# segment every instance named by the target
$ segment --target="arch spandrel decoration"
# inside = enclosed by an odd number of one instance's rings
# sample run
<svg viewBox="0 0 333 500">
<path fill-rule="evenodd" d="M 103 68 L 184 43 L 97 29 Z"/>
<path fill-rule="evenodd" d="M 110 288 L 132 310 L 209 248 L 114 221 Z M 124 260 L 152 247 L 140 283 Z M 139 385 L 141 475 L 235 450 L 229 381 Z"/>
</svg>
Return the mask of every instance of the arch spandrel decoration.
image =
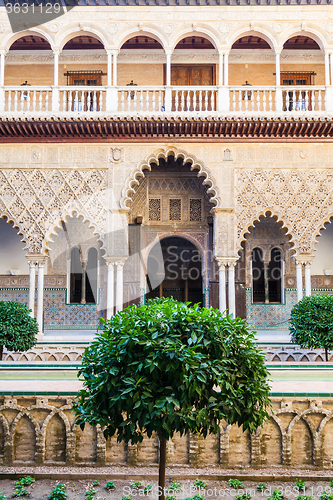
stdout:
<svg viewBox="0 0 333 500">
<path fill-rule="evenodd" d="M 209 201 L 218 208 L 221 206 L 221 200 L 219 191 L 216 185 L 216 182 L 209 169 L 205 166 L 203 162 L 197 159 L 194 155 L 190 155 L 185 151 L 174 148 L 170 148 L 166 149 L 161 149 L 150 155 L 148 155 L 144 161 L 140 162 L 127 179 L 122 193 L 122 197 L 120 203 L 121 208 L 126 209 L 130 208 L 131 196 L 136 190 L 139 183 L 139 179 L 144 176 L 144 170 L 151 170 L 151 163 L 158 163 L 160 158 L 167 160 L 168 156 L 174 156 L 175 160 L 182 158 L 184 163 L 191 162 L 191 171 L 198 170 L 198 177 L 202 176 L 205 177 L 202 184 L 209 185 L 207 193 L 212 195 Z"/>
<path fill-rule="evenodd" d="M 286 169 L 237 169 L 236 174 L 236 199 L 237 249 L 239 250 L 249 227 L 268 211 L 288 230 L 297 255 L 313 253 L 316 237 L 333 212 L 333 173 L 327 169 L 300 169 L 296 170 Z"/>
<path fill-rule="evenodd" d="M 46 253 L 51 236 L 60 225 L 60 221 L 66 214 L 71 215 L 75 213 L 90 223 L 98 235 L 105 235 L 106 231 L 107 183 L 107 169 L 82 170 L 76 169 L 56 169 L 44 170 L 32 168 L 26 169 L 17 169 L 3 169 L 0 173 L 0 217 L 6 218 L 19 230 L 19 234 L 23 235 L 23 240 L 27 243 L 26 247 L 30 253 Z"/>
</svg>

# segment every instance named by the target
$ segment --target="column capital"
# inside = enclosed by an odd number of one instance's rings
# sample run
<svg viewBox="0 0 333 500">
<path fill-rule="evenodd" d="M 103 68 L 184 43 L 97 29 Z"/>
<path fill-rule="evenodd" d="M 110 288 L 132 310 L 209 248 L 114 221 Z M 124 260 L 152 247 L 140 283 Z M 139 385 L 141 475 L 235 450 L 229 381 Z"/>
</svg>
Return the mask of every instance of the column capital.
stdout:
<svg viewBox="0 0 333 500">
<path fill-rule="evenodd" d="M 296 256 L 295 257 L 296 265 L 311 265 L 314 258 L 314 256 L 310 255 L 298 255 Z"/>
<path fill-rule="evenodd" d="M 62 51 L 62 49 L 58 48 L 54 48 L 53 50 L 53 54 L 56 55 L 60 55 Z"/>
<path fill-rule="evenodd" d="M 173 50 L 175 49 L 172 48 L 165 48 L 164 50 L 166 55 L 170 55 L 170 57 L 173 53 Z"/>
<path fill-rule="evenodd" d="M 6 55 L 8 53 L 8 49 L 0 49 L 0 55 Z"/>
<path fill-rule="evenodd" d="M 26 257 L 30 266 L 30 264 L 37 265 L 38 265 L 41 263 L 43 266 L 46 262 L 47 257 L 46 255 L 38 254 L 27 254 Z"/>
<path fill-rule="evenodd" d="M 277 55 L 281 55 L 281 53 L 283 49 L 283 47 L 276 47 L 274 50 L 275 57 Z"/>
<path fill-rule="evenodd" d="M 232 267 L 234 267 L 239 259 L 239 257 L 223 257 L 215 256 L 216 261 L 217 261 L 219 266 L 222 265 Z"/>
<path fill-rule="evenodd" d="M 121 256 L 105 256 L 103 257 L 107 264 L 117 264 L 122 262 L 124 264 L 127 259 L 127 257 Z"/>
</svg>

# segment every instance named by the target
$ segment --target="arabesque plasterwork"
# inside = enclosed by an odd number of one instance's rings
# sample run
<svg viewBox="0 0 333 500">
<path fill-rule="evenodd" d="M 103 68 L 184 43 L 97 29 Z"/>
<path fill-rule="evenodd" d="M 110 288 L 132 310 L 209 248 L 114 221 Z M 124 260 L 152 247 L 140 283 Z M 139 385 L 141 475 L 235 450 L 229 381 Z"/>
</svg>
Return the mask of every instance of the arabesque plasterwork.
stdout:
<svg viewBox="0 0 333 500">
<path fill-rule="evenodd" d="M 268 211 L 281 222 L 291 236 L 296 252 L 302 254 L 311 254 L 319 231 L 333 214 L 333 172 L 329 169 L 238 169 L 236 173 L 236 207 L 238 248 L 250 226 Z"/>
</svg>

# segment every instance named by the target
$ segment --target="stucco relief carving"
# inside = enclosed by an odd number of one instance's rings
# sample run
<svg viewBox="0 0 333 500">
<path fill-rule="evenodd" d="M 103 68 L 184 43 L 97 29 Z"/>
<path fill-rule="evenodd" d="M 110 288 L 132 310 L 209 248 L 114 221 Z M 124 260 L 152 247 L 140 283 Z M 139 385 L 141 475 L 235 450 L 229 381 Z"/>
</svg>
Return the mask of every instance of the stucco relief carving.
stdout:
<svg viewBox="0 0 333 500">
<path fill-rule="evenodd" d="M 296 170 L 280 169 L 249 169 L 249 170 L 236 170 L 236 190 L 237 248 L 240 249 L 240 245 L 248 229 L 259 216 L 264 214 L 268 211 L 277 218 L 288 231 L 295 246 L 296 253 L 308 254 L 313 252 L 315 242 L 320 230 L 333 214 L 333 173 L 326 169 L 300 169 Z"/>
<path fill-rule="evenodd" d="M 208 168 L 199 160 L 194 155 L 190 155 L 186 152 L 173 147 L 166 149 L 161 149 L 150 155 L 143 161 L 141 161 L 131 173 L 131 175 L 127 178 L 120 202 L 121 208 L 127 208 L 131 202 L 131 195 L 135 192 L 138 185 L 140 177 L 144 177 L 144 170 L 146 169 L 151 170 L 150 163 L 158 163 L 159 158 L 167 159 L 169 155 L 173 155 L 176 159 L 182 156 L 184 163 L 188 162 L 192 164 L 191 170 L 199 170 L 198 175 L 205 177 L 203 184 L 207 184 L 210 186 L 207 191 L 208 194 L 212 193 L 211 202 L 217 206 L 221 205 L 219 191 L 216 185 L 216 182 Z"/>
<path fill-rule="evenodd" d="M 94 169 L 90 170 L 60 169 L 40 170 L 42 169 L 3 169 L 0 173 L 0 215 L 13 222 L 15 227 L 19 228 L 19 233 L 23 235 L 23 239 L 27 244 L 28 252 L 39 253 L 46 250 L 48 239 L 62 217 L 76 213 L 93 224 L 102 239 L 106 231 L 106 207 L 107 171 Z"/>
</svg>

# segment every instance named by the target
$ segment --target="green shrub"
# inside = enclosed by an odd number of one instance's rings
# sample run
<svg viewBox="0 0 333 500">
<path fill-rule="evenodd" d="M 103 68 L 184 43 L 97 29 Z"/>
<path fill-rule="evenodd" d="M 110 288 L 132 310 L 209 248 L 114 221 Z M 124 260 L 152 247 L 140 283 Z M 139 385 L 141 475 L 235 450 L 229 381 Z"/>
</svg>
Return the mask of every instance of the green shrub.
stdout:
<svg viewBox="0 0 333 500">
<path fill-rule="evenodd" d="M 173 492 L 178 493 L 176 492 L 181 492 L 183 488 L 182 488 L 181 484 L 177 481 L 173 481 L 172 485 L 169 486 L 166 491 L 169 492 Z"/>
<path fill-rule="evenodd" d="M 35 479 L 30 476 L 25 476 L 27 477 L 24 477 L 14 483 L 16 488 L 19 488 L 24 486 L 28 486 L 35 482 Z"/>
<path fill-rule="evenodd" d="M 98 490 L 92 489 L 85 492 L 85 500 L 93 500 L 94 496 L 97 491 Z"/>
<path fill-rule="evenodd" d="M 263 483 L 259 483 L 256 488 L 258 490 L 256 491 L 262 492 L 266 490 L 267 489 L 267 485 L 266 485 Z"/>
<path fill-rule="evenodd" d="M 152 485 L 149 483 L 144 485 L 144 489 L 143 490 L 145 494 L 149 494 L 147 493 L 151 492 L 152 488 Z"/>
<path fill-rule="evenodd" d="M 323 491 L 325 492 L 322 492 L 320 496 L 320 500 L 333 500 L 333 494 L 329 493 L 331 492 Z"/>
<path fill-rule="evenodd" d="M 230 479 L 228 482 L 229 486 L 236 489 L 240 489 L 244 488 L 244 486 L 242 482 L 240 480 L 236 479 Z"/>
<path fill-rule="evenodd" d="M 333 349 L 333 295 L 321 294 L 317 294 L 312 296 L 306 296 L 295 305 L 291 311 L 290 326 L 290 330 L 292 341 L 304 348 L 325 348 L 326 360 L 328 362 L 328 351 Z"/>
<path fill-rule="evenodd" d="M 140 481 L 136 481 L 131 483 L 131 488 L 136 490 L 140 488 L 142 486 L 142 482 Z"/>
<path fill-rule="evenodd" d="M 305 491 L 307 488 L 306 483 L 304 481 L 297 479 L 294 485 L 294 489 L 300 491 Z"/>
<path fill-rule="evenodd" d="M 194 496 L 185 498 L 185 500 L 204 500 L 204 496 L 202 495 L 197 494 L 195 495 Z"/>
<path fill-rule="evenodd" d="M 95 480 L 92 482 L 92 486 L 99 486 L 100 484 L 101 483 L 97 480 Z"/>
<path fill-rule="evenodd" d="M 193 486 L 199 489 L 205 489 L 207 485 L 208 484 L 204 481 L 199 479 L 196 479 L 195 481 L 194 479 Z"/>
<path fill-rule="evenodd" d="M 236 495 L 236 499 L 239 500 L 250 500 L 251 498 L 251 497 L 250 493 L 242 493 L 244 494 L 240 494 Z"/>
<path fill-rule="evenodd" d="M 177 497 L 175 496 L 166 496 L 166 500 L 177 500 Z"/>
<path fill-rule="evenodd" d="M 282 500 L 284 497 L 284 493 L 280 490 L 275 490 L 272 492 L 272 496 L 270 498 L 274 500 Z"/>
<path fill-rule="evenodd" d="M 67 494 L 65 492 L 65 485 L 62 483 L 58 483 L 56 487 L 50 492 L 48 496 L 49 500 L 64 500 L 67 498 Z"/>
<path fill-rule="evenodd" d="M 124 498 L 123 496 L 121 500 L 131 500 L 133 499 L 129 496 L 124 496 Z"/>
<path fill-rule="evenodd" d="M 27 489 L 22 487 L 22 488 L 15 489 L 14 494 L 13 492 L 13 497 L 19 497 L 24 496 L 28 494 L 28 490 Z"/>
<path fill-rule="evenodd" d="M 115 488 L 115 483 L 111 480 L 107 482 L 106 485 L 106 489 L 109 490 L 114 490 Z"/>
<path fill-rule="evenodd" d="M 0 500 L 6 500 L 6 495 L 1 492 L 0 493 Z"/>
<path fill-rule="evenodd" d="M 36 335 L 38 334 L 38 325 L 36 319 L 32 318 L 29 314 L 30 311 L 26 305 L 18 302 L 8 301 L 0 301 L 0 362 L 2 359 L 3 347 L 10 351 L 26 351 L 35 345 L 37 341 Z"/>
<path fill-rule="evenodd" d="M 313 497 L 304 495 L 300 495 L 295 499 L 298 500 L 313 500 Z"/>
</svg>

